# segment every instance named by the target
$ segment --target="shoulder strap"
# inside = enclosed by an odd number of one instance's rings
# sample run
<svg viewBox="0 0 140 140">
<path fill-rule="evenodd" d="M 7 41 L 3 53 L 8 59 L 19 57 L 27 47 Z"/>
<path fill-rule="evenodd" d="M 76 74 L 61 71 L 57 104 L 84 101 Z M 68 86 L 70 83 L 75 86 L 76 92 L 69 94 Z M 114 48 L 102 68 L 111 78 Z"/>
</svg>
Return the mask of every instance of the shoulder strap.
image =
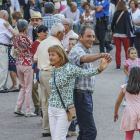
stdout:
<svg viewBox="0 0 140 140">
<path fill-rule="evenodd" d="M 132 13 L 132 12 L 130 10 L 130 15 L 132 21 Z M 135 29 L 135 27 L 133 23 L 132 22 L 131 20 L 132 26 L 133 24 L 133 29 Z"/>
<path fill-rule="evenodd" d="M 59 96 L 62 104 L 65 110 L 66 110 L 66 108 L 63 100 L 60 94 L 58 87 L 56 86 L 55 79 L 55 68 L 54 71 L 54 83 Z"/>
<path fill-rule="evenodd" d="M 116 26 L 117 24 L 124 12 L 125 11 L 122 11 L 116 22 Z"/>
</svg>

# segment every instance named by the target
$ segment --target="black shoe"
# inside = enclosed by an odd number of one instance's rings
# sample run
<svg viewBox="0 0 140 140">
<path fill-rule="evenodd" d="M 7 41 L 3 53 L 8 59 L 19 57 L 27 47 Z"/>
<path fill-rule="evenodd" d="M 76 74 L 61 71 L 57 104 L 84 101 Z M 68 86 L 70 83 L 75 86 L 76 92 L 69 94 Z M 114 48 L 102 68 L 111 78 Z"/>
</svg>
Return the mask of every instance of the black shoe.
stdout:
<svg viewBox="0 0 140 140">
<path fill-rule="evenodd" d="M 49 133 L 42 133 L 42 136 L 45 137 L 50 137 L 52 135 Z"/>
<path fill-rule="evenodd" d="M 36 108 L 34 112 L 35 114 L 40 115 L 40 108 Z"/>
<path fill-rule="evenodd" d="M 68 133 L 66 136 L 66 138 L 71 137 Z"/>
<path fill-rule="evenodd" d="M 8 91 L 6 90 L 0 90 L 0 93 L 8 93 Z"/>
<path fill-rule="evenodd" d="M 120 66 L 116 66 L 116 70 L 120 70 Z"/>
<path fill-rule="evenodd" d="M 114 48 L 110 45 L 111 46 L 107 49 L 107 53 L 110 53 L 113 49 Z"/>
</svg>

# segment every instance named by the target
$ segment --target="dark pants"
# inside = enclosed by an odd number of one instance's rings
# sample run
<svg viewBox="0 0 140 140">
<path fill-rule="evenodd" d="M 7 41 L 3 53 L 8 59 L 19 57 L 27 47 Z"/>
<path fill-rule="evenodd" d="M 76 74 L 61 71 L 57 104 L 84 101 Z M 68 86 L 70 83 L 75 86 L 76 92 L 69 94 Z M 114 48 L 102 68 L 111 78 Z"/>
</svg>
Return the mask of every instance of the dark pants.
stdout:
<svg viewBox="0 0 140 140">
<path fill-rule="evenodd" d="M 105 37 L 107 30 L 108 20 L 109 20 L 107 16 L 106 19 L 107 19 L 106 21 L 104 17 L 100 18 L 101 19 L 96 18 L 96 20 L 95 33 L 98 40 L 99 40 L 100 52 L 101 53 L 106 51 L 104 51 L 105 43 Z"/>
<path fill-rule="evenodd" d="M 27 4 L 25 4 L 23 8 L 24 12 L 24 19 L 26 19 L 29 23 L 30 16 L 29 9 Z"/>
<path fill-rule="evenodd" d="M 138 58 L 140 58 L 140 36 L 135 36 L 137 37 L 133 37 L 129 38 L 130 46 L 131 47 L 135 46 L 136 50 L 137 48 L 138 54 Z"/>
<path fill-rule="evenodd" d="M 95 140 L 96 138 L 97 132 L 96 127 L 94 122 L 93 113 L 93 106 L 92 95 L 87 92 L 89 91 L 75 90 L 74 91 L 75 105 L 77 117 L 77 121 L 79 125 L 79 135 L 77 139 L 78 140 Z"/>
</svg>

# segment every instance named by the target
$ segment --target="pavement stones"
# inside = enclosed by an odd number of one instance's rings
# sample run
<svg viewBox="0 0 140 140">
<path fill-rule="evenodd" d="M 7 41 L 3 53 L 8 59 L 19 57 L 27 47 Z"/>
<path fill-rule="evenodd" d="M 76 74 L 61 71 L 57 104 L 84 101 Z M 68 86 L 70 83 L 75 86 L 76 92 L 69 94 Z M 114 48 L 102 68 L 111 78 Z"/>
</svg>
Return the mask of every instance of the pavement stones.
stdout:
<svg viewBox="0 0 140 140">
<path fill-rule="evenodd" d="M 123 108 L 122 104 L 119 110 L 119 120 L 115 123 L 113 122 L 114 110 L 115 103 L 121 89 L 120 84 L 124 84 L 125 78 L 125 76 L 123 70 L 123 63 L 125 59 L 125 55 L 123 50 L 122 53 L 122 64 L 121 69 L 120 71 L 116 70 L 115 69 L 116 66 L 115 61 L 115 47 L 112 52 L 111 50 L 111 55 L 113 56 L 113 60 L 106 70 L 100 74 L 96 76 L 96 81 L 93 95 L 94 111 L 93 111 L 95 123 L 96 123 L 97 131 L 97 136 L 96 140 L 124 140 L 125 138 L 125 132 L 121 131 L 120 130 L 120 125 L 124 107 Z M 35 117 L 27 118 L 23 116 L 19 116 L 14 114 L 14 111 L 18 95 L 18 93 L 12 92 L 8 93 L 0 93 L 0 105 L 1 109 L 0 114 L 0 140 L 51 140 L 51 137 L 43 138 L 42 135 L 42 126 L 40 122 L 41 117 L 39 116 Z M 99 49 L 98 45 L 94 45 L 92 49 L 93 53 L 98 53 Z M 140 136 L 138 132 L 135 132 L 134 136 L 134 140 L 139 140 Z M 98 59 L 95 63 L 94 61 L 94 67 L 96 67 L 100 64 Z M 8 78 L 8 87 L 12 86 L 11 85 L 11 80 L 12 79 Z M 71 138 L 67 138 L 67 140 L 77 140 L 77 138 L 75 137 L 69 137 Z M 25 104 L 23 107 L 23 111 L 25 111 Z M 34 107 L 33 106 L 32 111 L 34 111 Z"/>
</svg>

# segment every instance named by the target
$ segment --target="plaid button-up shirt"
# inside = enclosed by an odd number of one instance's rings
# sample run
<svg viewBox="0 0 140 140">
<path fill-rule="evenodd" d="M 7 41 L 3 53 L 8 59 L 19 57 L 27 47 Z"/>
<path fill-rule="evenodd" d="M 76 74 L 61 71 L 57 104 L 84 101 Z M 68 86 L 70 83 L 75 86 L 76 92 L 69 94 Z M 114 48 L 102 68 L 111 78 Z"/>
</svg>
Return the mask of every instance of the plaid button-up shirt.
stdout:
<svg viewBox="0 0 140 140">
<path fill-rule="evenodd" d="M 75 65 L 81 68 L 85 69 L 89 69 L 93 68 L 93 64 L 91 63 L 84 63 L 80 64 L 80 57 L 84 55 L 90 54 L 93 52 L 89 49 L 86 49 L 79 41 L 71 50 L 68 56 L 70 62 Z M 89 78 L 81 78 L 77 77 L 75 83 L 75 88 L 73 89 L 88 90 L 93 91 L 94 86 L 95 82 L 95 76 L 93 76 Z"/>
<path fill-rule="evenodd" d="M 56 18 L 51 14 L 46 14 L 43 18 L 43 20 L 42 25 L 46 25 L 44 26 L 48 27 L 48 28 L 50 31 L 54 23 L 60 23 L 62 21 Z"/>
</svg>

